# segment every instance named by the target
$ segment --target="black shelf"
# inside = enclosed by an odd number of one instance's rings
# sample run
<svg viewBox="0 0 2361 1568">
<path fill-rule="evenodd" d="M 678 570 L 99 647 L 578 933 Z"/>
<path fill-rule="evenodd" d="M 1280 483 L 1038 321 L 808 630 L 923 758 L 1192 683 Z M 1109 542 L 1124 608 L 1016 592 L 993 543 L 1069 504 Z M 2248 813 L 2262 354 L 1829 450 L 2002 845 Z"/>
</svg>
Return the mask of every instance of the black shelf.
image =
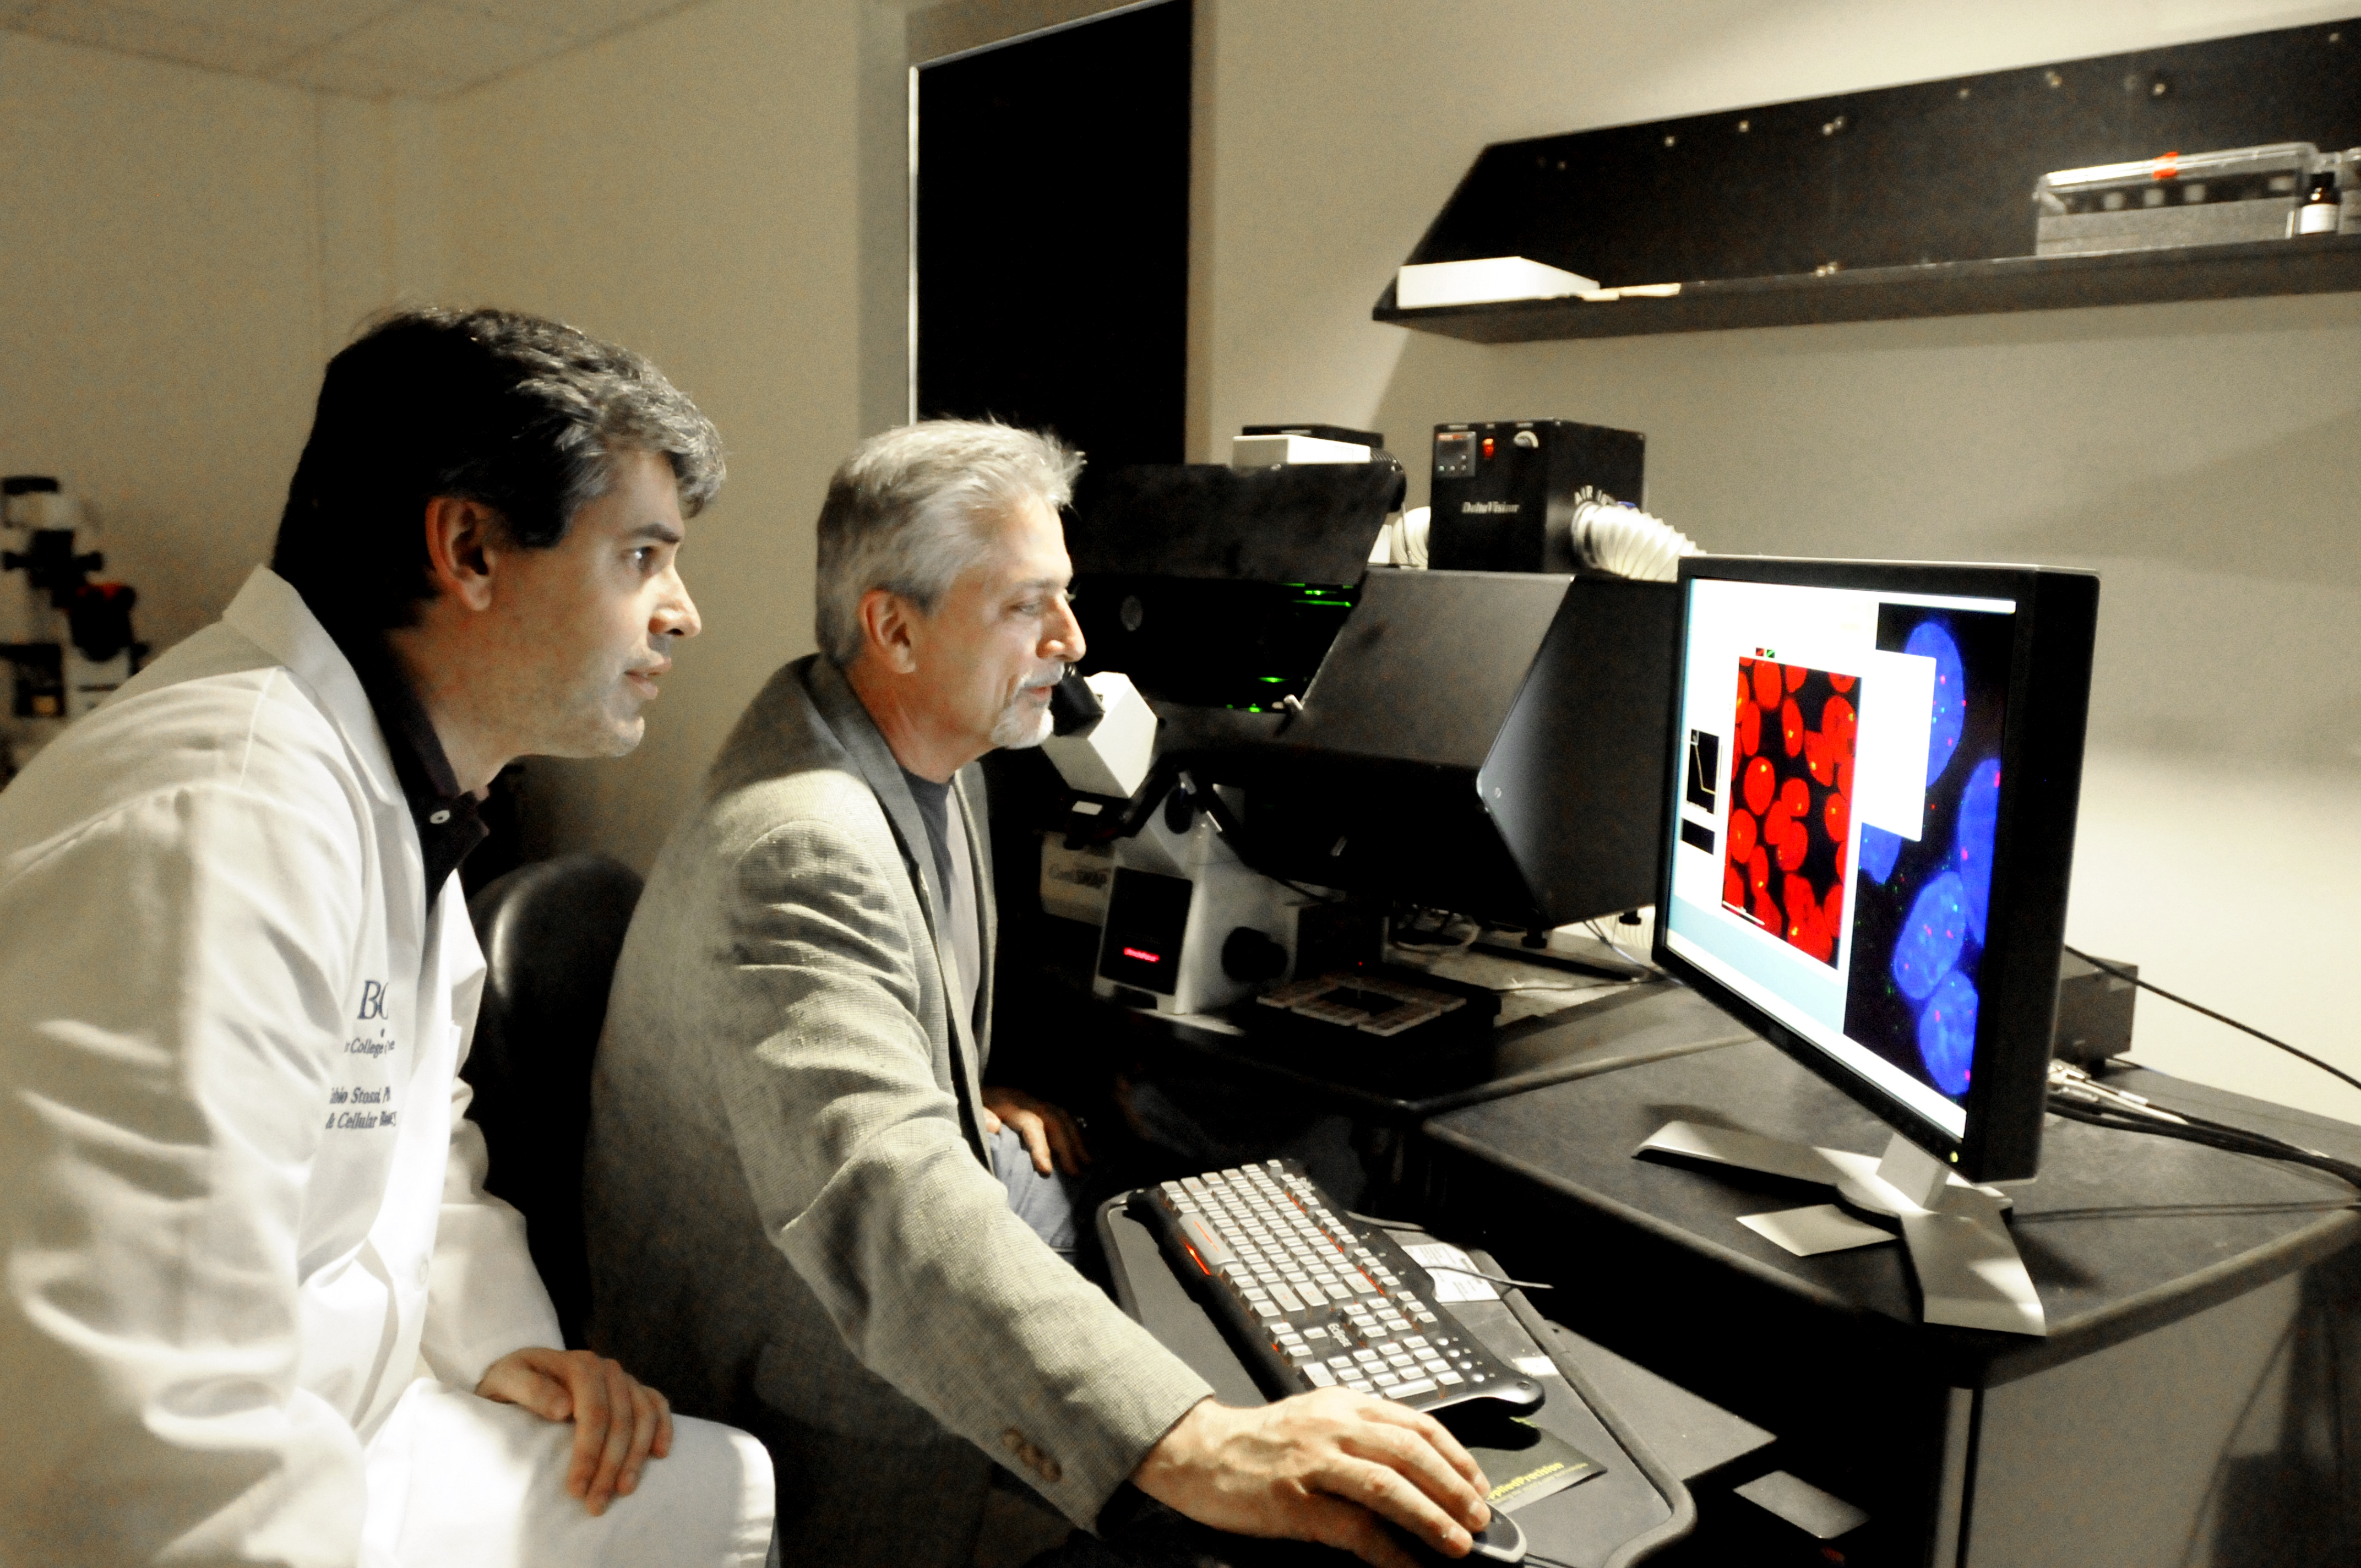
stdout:
<svg viewBox="0 0 2361 1568">
<path fill-rule="evenodd" d="M 2044 172 L 2267 144 L 2305 142 L 2326 153 L 2361 146 L 2361 17 L 2099 57 L 1488 145 L 1484 148 L 1407 260 L 1413 265 L 1518 256 L 1612 285 L 1683 283 L 1676 296 L 1506 302 L 1401 311 L 1389 286 L 1374 319 L 1479 342 L 1549 340 L 2361 290 L 2361 236 L 2335 236 L 2091 255 L 2036 257 L 2035 184 Z"/>
<path fill-rule="evenodd" d="M 1373 319 L 1477 343 L 1511 343 L 2206 300 L 2361 291 L 2361 236 L 2325 236 L 2180 249 L 1944 262 L 1810 274 L 1687 282 L 1677 295 L 1590 302 L 1570 298 L 1404 310 L 1396 308 L 1390 284 L 1373 312 Z"/>
</svg>

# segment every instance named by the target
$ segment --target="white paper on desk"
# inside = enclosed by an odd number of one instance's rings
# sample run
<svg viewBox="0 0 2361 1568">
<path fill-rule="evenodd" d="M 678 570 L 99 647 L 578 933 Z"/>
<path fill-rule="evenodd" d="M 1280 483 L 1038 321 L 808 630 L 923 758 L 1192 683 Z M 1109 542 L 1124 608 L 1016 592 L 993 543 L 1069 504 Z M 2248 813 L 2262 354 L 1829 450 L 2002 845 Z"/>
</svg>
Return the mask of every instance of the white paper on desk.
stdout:
<svg viewBox="0 0 2361 1568">
<path fill-rule="evenodd" d="M 1895 1241 L 1895 1234 L 1857 1219 L 1832 1203 L 1740 1217 L 1738 1222 L 1795 1255 L 1805 1256 Z"/>
<path fill-rule="evenodd" d="M 1444 1303 L 1499 1299 L 1499 1290 L 1478 1272 L 1473 1259 L 1464 1250 L 1447 1244 L 1428 1243 L 1406 1246 L 1404 1250 L 1433 1276 L 1434 1299 Z"/>
</svg>

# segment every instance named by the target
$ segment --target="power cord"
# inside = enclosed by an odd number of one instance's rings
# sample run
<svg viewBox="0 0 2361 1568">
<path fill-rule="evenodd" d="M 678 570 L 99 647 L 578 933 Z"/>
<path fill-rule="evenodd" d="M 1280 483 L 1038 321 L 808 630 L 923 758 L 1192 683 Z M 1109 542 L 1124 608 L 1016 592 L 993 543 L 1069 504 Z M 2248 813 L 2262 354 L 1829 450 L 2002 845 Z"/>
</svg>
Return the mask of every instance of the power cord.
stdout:
<svg viewBox="0 0 2361 1568">
<path fill-rule="evenodd" d="M 2118 967 L 2066 944 L 2063 950 L 2104 973 L 2158 995 L 2251 1036 L 2303 1060 L 2356 1089 L 2361 1091 L 2361 1080 L 2288 1043 L 2240 1021 L 2157 985 Z"/>
<path fill-rule="evenodd" d="M 2070 1062 L 2051 1062 L 2048 1107 L 2055 1114 L 2089 1124 L 2161 1136 L 2312 1168 L 2336 1177 L 2361 1190 L 2361 1166 L 2268 1135 L 2259 1134 L 2184 1111 L 2172 1111 L 2101 1082 Z"/>
</svg>

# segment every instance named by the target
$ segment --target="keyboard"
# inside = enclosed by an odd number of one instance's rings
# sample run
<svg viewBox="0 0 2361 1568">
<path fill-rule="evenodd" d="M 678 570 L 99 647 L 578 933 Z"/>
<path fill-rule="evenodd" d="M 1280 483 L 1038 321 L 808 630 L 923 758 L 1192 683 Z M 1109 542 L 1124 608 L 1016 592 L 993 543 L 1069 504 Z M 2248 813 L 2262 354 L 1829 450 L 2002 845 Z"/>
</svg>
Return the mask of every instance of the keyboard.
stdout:
<svg viewBox="0 0 2361 1568">
<path fill-rule="evenodd" d="M 1131 1214 L 1157 1236 L 1168 1264 L 1208 1308 L 1225 1337 L 1268 1390 L 1279 1398 L 1339 1385 L 1429 1411 L 1476 1400 L 1499 1401 L 1510 1414 L 1530 1410 L 1543 1402 L 1542 1387 L 1489 1354 L 1435 1299 L 1432 1277 L 1382 1230 L 1351 1223 L 1294 1161 L 1270 1160 L 1139 1189 L 1129 1201 Z"/>
</svg>

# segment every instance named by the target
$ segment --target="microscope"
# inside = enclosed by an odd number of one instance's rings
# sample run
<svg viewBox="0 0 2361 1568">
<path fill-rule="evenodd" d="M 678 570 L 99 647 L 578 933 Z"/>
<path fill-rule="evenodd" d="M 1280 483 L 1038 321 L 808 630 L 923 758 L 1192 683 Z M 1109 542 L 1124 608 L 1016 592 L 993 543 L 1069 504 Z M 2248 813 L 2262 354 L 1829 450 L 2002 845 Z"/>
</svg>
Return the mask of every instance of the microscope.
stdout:
<svg viewBox="0 0 2361 1568">
<path fill-rule="evenodd" d="M 9 546 L 0 552 L 0 654 L 13 668 L 13 695 L 5 711 L 11 755 L 9 772 L 58 729 L 93 708 L 134 674 L 148 649 L 134 638 L 130 617 L 137 593 L 126 584 L 90 580 L 105 565 L 103 554 L 82 548 L 94 532 L 77 501 L 49 476 L 18 475 L 0 478 L 0 533 Z"/>
</svg>

